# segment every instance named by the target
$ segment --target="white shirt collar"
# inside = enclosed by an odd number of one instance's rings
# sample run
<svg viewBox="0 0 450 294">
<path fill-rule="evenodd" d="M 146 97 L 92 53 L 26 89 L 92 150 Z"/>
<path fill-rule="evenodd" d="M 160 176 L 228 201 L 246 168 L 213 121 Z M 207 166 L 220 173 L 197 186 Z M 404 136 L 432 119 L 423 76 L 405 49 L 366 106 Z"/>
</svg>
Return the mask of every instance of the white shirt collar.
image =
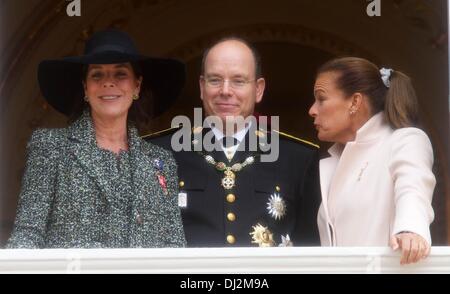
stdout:
<svg viewBox="0 0 450 294">
<path fill-rule="evenodd" d="M 251 126 L 251 121 L 250 121 L 245 128 L 240 130 L 237 132 L 233 134 L 233 137 L 237 139 L 240 142 L 242 142 Z M 222 131 L 214 127 L 211 127 L 212 130 L 215 136 L 216 140 L 221 141 L 225 136 L 222 132 Z"/>
<path fill-rule="evenodd" d="M 239 143 L 233 146 L 229 147 L 223 147 L 222 145 L 222 149 L 229 161 L 231 161 L 239 146 L 242 142 L 251 126 L 251 121 L 250 121 L 245 128 L 240 130 L 234 134 L 233 133 L 233 137 L 237 139 Z M 215 136 L 216 140 L 221 141 L 225 136 L 222 132 L 222 131 L 214 127 L 211 127 L 212 130 Z"/>
</svg>

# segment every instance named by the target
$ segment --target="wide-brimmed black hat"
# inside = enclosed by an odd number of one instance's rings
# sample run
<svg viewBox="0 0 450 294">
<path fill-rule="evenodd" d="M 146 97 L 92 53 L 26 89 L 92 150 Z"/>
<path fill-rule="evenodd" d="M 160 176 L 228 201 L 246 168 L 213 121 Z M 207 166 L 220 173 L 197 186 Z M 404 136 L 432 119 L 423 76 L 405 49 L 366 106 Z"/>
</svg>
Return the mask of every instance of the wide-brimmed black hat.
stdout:
<svg viewBox="0 0 450 294">
<path fill-rule="evenodd" d="M 82 81 L 82 67 L 89 64 L 112 64 L 130 62 L 135 62 L 139 64 L 142 70 L 143 82 L 141 88 L 150 88 L 152 95 L 152 102 L 148 104 L 152 107 L 151 111 L 153 116 L 157 116 L 169 108 L 180 93 L 184 85 L 185 79 L 185 68 L 183 63 L 173 59 L 149 57 L 140 55 L 133 41 L 127 33 L 113 29 L 108 29 L 93 34 L 86 44 L 84 54 L 80 56 L 67 57 L 55 60 L 45 60 L 40 63 L 38 69 L 38 79 L 41 91 L 48 103 L 60 112 L 66 115 L 71 115 L 79 101 L 75 100 L 84 98 L 84 91 Z"/>
</svg>

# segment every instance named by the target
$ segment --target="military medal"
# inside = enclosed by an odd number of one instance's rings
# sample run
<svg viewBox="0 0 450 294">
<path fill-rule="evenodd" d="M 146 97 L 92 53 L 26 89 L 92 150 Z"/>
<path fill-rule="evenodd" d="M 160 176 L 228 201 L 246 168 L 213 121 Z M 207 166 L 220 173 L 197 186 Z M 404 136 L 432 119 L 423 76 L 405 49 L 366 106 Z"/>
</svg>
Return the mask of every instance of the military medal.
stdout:
<svg viewBox="0 0 450 294">
<path fill-rule="evenodd" d="M 255 158 L 252 156 L 247 157 L 242 163 L 236 163 L 231 166 L 227 166 L 224 162 L 216 162 L 214 158 L 210 155 L 205 155 L 204 157 L 207 162 L 215 167 L 219 171 L 223 172 L 224 176 L 221 181 L 221 184 L 224 189 L 227 190 L 233 189 L 235 185 L 236 173 L 240 171 L 245 167 L 255 162 Z"/>
<path fill-rule="evenodd" d="M 278 220 L 284 217 L 286 213 L 286 206 L 285 201 L 281 198 L 279 193 L 275 193 L 270 196 L 269 201 L 267 204 L 267 208 L 270 215 L 277 220 Z"/>
<path fill-rule="evenodd" d="M 168 193 L 166 182 L 166 180 L 164 176 L 160 174 L 157 174 L 158 180 L 159 183 L 162 188 L 165 195 L 169 194 Z"/>
<path fill-rule="evenodd" d="M 232 189 L 235 185 L 235 174 L 230 170 L 232 169 L 228 167 L 224 172 L 225 176 L 222 180 L 221 182 L 223 187 L 227 190 Z"/>
<path fill-rule="evenodd" d="M 218 162 L 210 155 L 203 152 L 197 152 L 205 158 L 206 162 L 212 165 L 219 171 L 225 173 L 221 181 L 221 186 L 226 190 L 230 190 L 234 188 L 236 183 L 236 173 L 240 171 L 245 167 L 254 163 L 256 157 L 252 156 L 247 157 L 244 161 L 240 163 L 236 163 L 231 166 L 227 166 L 224 162 Z M 194 134 L 198 134 L 202 131 L 201 127 L 193 128 Z M 197 139 L 192 139 L 192 145 L 196 146 L 199 142 Z"/>
<path fill-rule="evenodd" d="M 275 243 L 273 239 L 273 233 L 266 227 L 261 226 L 263 225 L 258 224 L 255 226 L 253 226 L 253 230 L 250 234 L 252 237 L 252 243 L 254 244 L 258 244 L 260 248 L 261 247 L 272 247 L 276 244 Z"/>
<path fill-rule="evenodd" d="M 282 235 L 281 237 L 282 241 L 278 246 L 279 247 L 292 247 L 293 245 L 292 241 L 291 241 L 289 236 L 287 233 L 286 237 Z"/>
<path fill-rule="evenodd" d="M 187 206 L 187 193 L 185 192 L 179 192 L 178 197 L 178 206 L 181 208 L 186 208 Z"/>
<path fill-rule="evenodd" d="M 167 195 L 168 195 L 168 191 L 167 186 L 166 179 L 164 175 L 162 173 L 164 165 L 163 161 L 159 159 L 155 159 L 153 163 L 156 170 L 156 174 L 158 181 L 158 182 L 162 189 L 164 194 Z"/>
</svg>

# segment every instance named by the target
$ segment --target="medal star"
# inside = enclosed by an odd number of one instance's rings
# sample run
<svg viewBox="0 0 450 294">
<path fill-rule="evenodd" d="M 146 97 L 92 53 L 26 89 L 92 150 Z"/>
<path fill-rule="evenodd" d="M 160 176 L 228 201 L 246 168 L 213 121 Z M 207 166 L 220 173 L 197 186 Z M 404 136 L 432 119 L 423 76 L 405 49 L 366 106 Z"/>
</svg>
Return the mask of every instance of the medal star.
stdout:
<svg viewBox="0 0 450 294">
<path fill-rule="evenodd" d="M 223 188 L 225 188 L 227 190 L 231 189 L 235 186 L 235 182 L 234 178 L 230 177 L 231 176 L 227 176 L 222 179 L 222 184 Z"/>
<path fill-rule="evenodd" d="M 261 247 L 271 247 L 275 245 L 275 243 L 273 239 L 273 234 L 268 228 L 261 225 L 262 224 L 258 224 L 255 226 L 253 226 L 253 230 L 250 234 L 252 237 L 252 243 L 254 244 L 258 244 L 260 248 Z"/>
<path fill-rule="evenodd" d="M 275 193 L 270 196 L 269 201 L 267 204 L 267 208 L 270 215 L 277 220 L 278 220 L 284 217 L 286 213 L 286 206 L 285 201 L 281 198 L 279 193 Z"/>
<path fill-rule="evenodd" d="M 281 237 L 282 241 L 280 245 L 279 243 L 279 247 L 292 247 L 293 245 L 292 241 L 291 241 L 289 236 L 287 233 L 286 237 L 282 235 Z"/>
</svg>

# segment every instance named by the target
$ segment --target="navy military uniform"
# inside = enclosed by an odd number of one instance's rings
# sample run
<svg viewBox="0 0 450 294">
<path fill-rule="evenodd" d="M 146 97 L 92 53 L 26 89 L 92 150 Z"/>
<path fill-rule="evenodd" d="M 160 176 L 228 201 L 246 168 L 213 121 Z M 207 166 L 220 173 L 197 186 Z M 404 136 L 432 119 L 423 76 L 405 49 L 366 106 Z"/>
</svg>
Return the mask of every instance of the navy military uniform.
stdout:
<svg viewBox="0 0 450 294">
<path fill-rule="evenodd" d="M 321 245 L 317 225 L 317 214 L 321 199 L 318 166 L 318 146 L 279 132 L 279 158 L 273 162 L 261 162 L 260 155 L 264 153 L 259 147 L 256 151 L 237 151 L 230 162 L 222 150 L 201 153 L 194 151 L 185 151 L 173 152 L 178 166 L 179 185 L 182 216 L 188 247 L 265 246 L 310 246 Z M 225 177 L 224 171 L 219 170 L 211 161 L 215 163 L 223 162 L 228 167 L 248 161 L 247 157 L 253 157 L 254 161 L 235 173 L 234 186 L 230 189 L 225 189 L 222 183 Z M 150 142 L 170 150 L 172 135 L 179 129 L 173 128 L 144 137 Z M 245 137 L 247 146 L 249 134 L 254 131 L 260 138 L 270 142 L 271 132 L 258 130 L 256 126 L 248 131 Z M 202 129 L 203 134 L 211 129 Z M 205 159 L 209 154 L 210 163 Z"/>
</svg>

